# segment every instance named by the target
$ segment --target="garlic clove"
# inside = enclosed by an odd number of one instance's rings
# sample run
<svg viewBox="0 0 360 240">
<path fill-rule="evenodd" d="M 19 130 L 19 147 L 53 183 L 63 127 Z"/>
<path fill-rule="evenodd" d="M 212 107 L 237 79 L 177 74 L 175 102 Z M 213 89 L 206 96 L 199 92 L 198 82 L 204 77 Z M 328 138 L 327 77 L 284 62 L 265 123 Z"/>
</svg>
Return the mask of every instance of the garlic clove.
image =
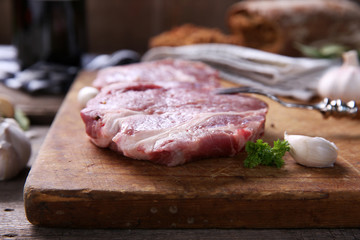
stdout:
<svg viewBox="0 0 360 240">
<path fill-rule="evenodd" d="M 289 152 L 296 162 L 302 165 L 309 167 L 316 167 L 320 168 L 329 167 L 333 167 L 335 162 L 336 162 L 338 149 L 334 143 L 327 140 L 321 137 L 312 137 L 301 135 L 287 135 L 285 131 L 284 138 L 288 142 L 290 146 L 290 150 Z"/>
<path fill-rule="evenodd" d="M 96 96 L 99 92 L 98 88 L 90 87 L 86 86 L 88 87 L 84 87 L 79 91 L 77 99 L 78 99 L 78 102 L 82 108 L 85 107 L 88 101 Z"/>
<path fill-rule="evenodd" d="M 23 131 L 14 119 L 6 118 L 7 119 L 0 118 L 0 180 L 9 179 L 16 176 L 26 165 L 30 157 L 31 153 L 31 144 L 29 140 Z"/>
<path fill-rule="evenodd" d="M 9 139 L 12 144 L 15 151 L 19 157 L 20 165 L 26 166 L 26 165 L 31 154 L 31 146 L 30 141 L 21 128 L 17 122 L 13 119 L 8 118 L 4 120 L 6 121 L 5 122 L 9 123 L 10 127 L 7 129 L 9 132 Z"/>
</svg>

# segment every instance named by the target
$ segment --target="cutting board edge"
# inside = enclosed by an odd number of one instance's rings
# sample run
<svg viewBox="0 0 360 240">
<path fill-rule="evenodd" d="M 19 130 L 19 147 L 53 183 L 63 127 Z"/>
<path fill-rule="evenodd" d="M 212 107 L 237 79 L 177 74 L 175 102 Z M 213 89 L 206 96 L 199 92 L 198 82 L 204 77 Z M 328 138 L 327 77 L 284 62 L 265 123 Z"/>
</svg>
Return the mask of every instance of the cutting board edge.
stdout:
<svg viewBox="0 0 360 240">
<path fill-rule="evenodd" d="M 329 228 L 342 227 L 360 227 L 360 198 L 356 201 L 346 199 L 334 202 L 328 199 L 282 200 L 258 200 L 258 201 L 242 199 L 213 198 L 205 199 L 159 199 L 155 197 L 144 199 L 132 200 L 92 199 L 74 198 L 64 196 L 56 201 L 47 198 L 46 194 L 40 193 L 35 189 L 26 188 L 25 193 L 25 202 L 26 216 L 31 223 L 38 226 L 51 227 L 96 228 L 224 228 L 292 228 L 325 227 Z M 355 206 L 350 208 L 347 206 Z"/>
</svg>

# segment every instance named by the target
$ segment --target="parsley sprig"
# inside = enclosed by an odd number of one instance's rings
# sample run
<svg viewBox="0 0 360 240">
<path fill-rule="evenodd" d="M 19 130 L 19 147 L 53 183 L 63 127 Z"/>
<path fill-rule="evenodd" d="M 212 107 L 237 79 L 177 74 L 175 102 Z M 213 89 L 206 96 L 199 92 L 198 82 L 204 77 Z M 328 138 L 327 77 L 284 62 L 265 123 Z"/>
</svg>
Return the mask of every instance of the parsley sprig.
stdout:
<svg viewBox="0 0 360 240">
<path fill-rule="evenodd" d="M 274 141 L 273 147 L 272 147 L 261 139 L 259 139 L 255 142 L 250 141 L 246 143 L 245 149 L 248 155 L 244 162 L 244 166 L 248 168 L 253 168 L 259 165 L 271 166 L 275 166 L 280 169 L 284 164 L 284 160 L 282 158 L 286 152 L 290 150 L 289 143 L 285 140 L 280 140 Z"/>
</svg>

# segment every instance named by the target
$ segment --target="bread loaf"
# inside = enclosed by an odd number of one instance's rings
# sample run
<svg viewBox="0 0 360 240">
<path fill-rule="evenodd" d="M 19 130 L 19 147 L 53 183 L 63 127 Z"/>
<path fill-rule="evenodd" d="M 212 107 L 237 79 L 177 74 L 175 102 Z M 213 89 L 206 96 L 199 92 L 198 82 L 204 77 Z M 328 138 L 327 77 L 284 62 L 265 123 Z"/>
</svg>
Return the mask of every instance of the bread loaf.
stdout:
<svg viewBox="0 0 360 240">
<path fill-rule="evenodd" d="M 345 45 L 354 48 L 360 48 L 360 6 L 354 2 L 347 0 L 314 0 L 310 1 L 298 0 L 245 0 L 230 6 L 227 16 L 227 23 L 232 34 L 242 36 L 244 46 L 255 48 L 266 51 L 291 56 L 298 56 L 299 52 L 296 47 L 297 43 L 316 46 L 325 43 L 333 43 Z"/>
</svg>

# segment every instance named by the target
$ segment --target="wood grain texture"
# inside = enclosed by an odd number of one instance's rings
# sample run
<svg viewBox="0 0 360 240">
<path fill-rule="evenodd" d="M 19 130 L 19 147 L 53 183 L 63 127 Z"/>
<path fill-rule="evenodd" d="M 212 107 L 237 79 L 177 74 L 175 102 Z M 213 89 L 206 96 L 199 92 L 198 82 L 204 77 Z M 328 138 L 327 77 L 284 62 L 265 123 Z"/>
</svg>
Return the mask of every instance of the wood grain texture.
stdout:
<svg viewBox="0 0 360 240">
<path fill-rule="evenodd" d="M 0 182 L 0 239 L 66 239 L 70 240 L 77 239 L 120 239 L 143 240 L 148 239 L 167 240 L 170 238 L 174 240 L 181 239 L 202 239 L 206 240 L 219 239 L 227 240 L 246 239 L 290 240 L 297 239 L 311 239 L 324 240 L 331 239 L 335 240 L 352 239 L 360 239 L 360 229 L 349 228 L 345 229 L 252 229 L 151 229 L 84 229 L 62 228 L 48 228 L 35 226 L 28 222 L 26 218 L 22 193 L 24 184 L 29 170 L 25 169 L 20 175 L 13 179 Z M 43 126 L 32 126 L 30 131 L 38 132 L 37 137 L 31 138 L 33 149 L 36 154 L 39 150 L 39 146 L 38 142 L 45 137 L 49 127 L 45 125 Z"/>
<path fill-rule="evenodd" d="M 36 125 L 37 124 L 50 124 L 53 120 L 57 112 L 61 105 L 65 95 L 32 95 L 22 91 L 9 88 L 3 85 L 0 85 L 0 95 L 4 96 L 8 99 L 17 107 L 23 111 L 26 115 L 26 116 L 30 118 L 32 124 Z"/>
<path fill-rule="evenodd" d="M 339 156 L 335 167 L 324 169 L 305 168 L 295 163 L 288 153 L 284 158 L 286 163 L 283 168 L 261 167 L 246 170 L 243 166 L 244 153 L 234 158 L 207 159 L 172 168 L 156 165 L 148 162 L 128 159 L 109 150 L 98 148 L 91 144 L 87 138 L 79 113 L 80 109 L 76 102 L 77 91 L 85 85 L 89 85 L 96 74 L 84 72 L 79 77 L 68 94 L 55 119 L 26 182 L 24 195 L 26 214 L 31 223 L 41 226 L 103 228 L 231 228 L 235 227 L 254 228 L 280 228 L 331 227 L 360 227 L 360 205 L 359 158 L 360 128 L 357 121 L 332 119 L 324 120 L 319 113 L 304 110 L 286 109 L 273 102 L 269 102 L 269 112 L 267 118 L 264 140 L 269 142 L 282 138 L 284 132 L 324 137 L 335 143 L 339 149 Z"/>
</svg>

